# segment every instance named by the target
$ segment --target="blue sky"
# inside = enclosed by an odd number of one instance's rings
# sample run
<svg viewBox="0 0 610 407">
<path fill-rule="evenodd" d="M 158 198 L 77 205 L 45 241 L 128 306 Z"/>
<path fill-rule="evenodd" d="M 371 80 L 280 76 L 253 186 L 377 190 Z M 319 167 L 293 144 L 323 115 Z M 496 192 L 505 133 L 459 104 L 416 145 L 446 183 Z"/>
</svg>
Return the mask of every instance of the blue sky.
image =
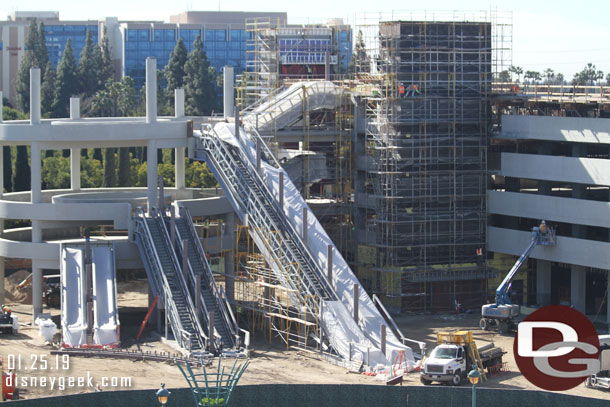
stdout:
<svg viewBox="0 0 610 407">
<path fill-rule="evenodd" d="M 411 2 L 395 0 L 310 0 L 306 1 L 276 0 L 253 1 L 239 0 L 214 0 L 210 1 L 190 0 L 163 1 L 155 0 L 52 0 L 0 0 L 0 16 L 4 17 L 13 11 L 50 10 L 59 11 L 61 19 L 97 19 L 107 16 L 114 16 L 127 20 L 167 20 L 169 15 L 188 10 L 218 10 L 233 11 L 238 10 L 287 11 L 290 23 L 300 23 L 320 21 L 327 18 L 338 17 L 352 22 L 365 12 L 370 13 L 410 10 L 417 11 L 428 10 L 432 11 L 461 10 L 477 12 L 491 9 L 513 13 L 513 63 L 526 69 L 542 71 L 549 67 L 565 75 L 568 80 L 588 62 L 592 62 L 606 73 L 610 73 L 610 1 L 592 0 L 578 2 L 561 0 L 549 1 L 517 0 L 505 1 L 489 0 L 473 1 L 426 0 L 424 8 L 420 5 L 425 2 Z"/>
</svg>

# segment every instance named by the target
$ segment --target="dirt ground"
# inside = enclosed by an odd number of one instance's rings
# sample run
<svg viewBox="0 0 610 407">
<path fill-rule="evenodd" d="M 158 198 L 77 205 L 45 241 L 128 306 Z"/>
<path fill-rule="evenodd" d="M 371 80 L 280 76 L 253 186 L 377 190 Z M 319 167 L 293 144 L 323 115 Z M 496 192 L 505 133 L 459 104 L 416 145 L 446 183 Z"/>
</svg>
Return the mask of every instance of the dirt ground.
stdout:
<svg viewBox="0 0 610 407">
<path fill-rule="evenodd" d="M 63 370 L 64 360 L 51 355 L 52 345 L 44 343 L 36 327 L 22 326 L 18 335 L 3 335 L 0 339 L 0 353 L 6 366 L 9 356 L 22 361 L 22 369 L 16 372 L 23 378 L 36 377 L 39 382 L 34 386 L 19 386 L 22 399 L 95 391 L 95 386 L 107 382 L 111 385 L 113 378 L 130 378 L 131 385 L 117 388 L 147 389 L 157 389 L 165 382 L 168 388 L 185 387 L 187 383 L 176 366 L 158 362 L 69 357 L 69 369 Z M 356 384 L 384 384 L 373 377 L 347 373 L 346 369 L 336 366 L 309 353 L 295 350 L 287 350 L 280 344 L 269 345 L 260 335 L 255 335 L 251 347 L 251 363 L 239 384 L 298 383 Z M 490 378 L 482 387 L 513 389 L 537 389 L 519 373 L 512 355 L 513 337 L 484 332 L 477 328 L 478 315 L 461 314 L 458 319 L 455 315 L 419 315 L 399 316 L 397 322 L 407 337 L 428 342 L 428 349 L 432 349 L 438 331 L 472 329 L 479 343 L 491 341 L 508 352 L 503 359 L 508 363 L 509 371 Z M 135 343 L 134 338 L 146 312 L 147 301 L 147 283 L 143 281 L 118 284 L 122 342 L 123 347 L 134 350 L 176 352 L 173 348 L 153 338 L 148 327 L 140 343 Z M 61 375 L 87 378 L 90 374 L 94 387 L 68 387 L 68 378 L 63 389 L 58 388 Z M 610 400 L 610 393 L 594 389 L 587 389 L 582 385 L 565 393 L 569 394 Z M 12 303 L 12 309 L 22 323 L 29 323 L 31 319 L 31 305 Z M 420 385 L 419 374 L 413 373 L 405 377 L 405 385 Z M 53 316 L 53 320 L 59 325 L 59 309 L 44 309 Z M 43 371 L 41 362 L 45 357 L 49 363 Z M 46 387 L 40 384 L 41 377 L 47 377 Z M 56 380 L 52 390 L 50 380 Z"/>
</svg>

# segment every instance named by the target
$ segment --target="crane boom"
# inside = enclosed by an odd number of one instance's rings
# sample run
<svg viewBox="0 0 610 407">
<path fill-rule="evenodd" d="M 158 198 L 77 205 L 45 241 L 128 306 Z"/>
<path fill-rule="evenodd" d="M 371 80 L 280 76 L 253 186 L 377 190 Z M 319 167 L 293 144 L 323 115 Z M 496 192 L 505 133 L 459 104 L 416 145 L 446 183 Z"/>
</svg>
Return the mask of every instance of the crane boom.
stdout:
<svg viewBox="0 0 610 407">
<path fill-rule="evenodd" d="M 539 233 L 536 229 L 532 231 L 531 241 L 528 246 L 518 259 L 502 282 L 496 290 L 496 305 L 503 305 L 507 303 L 510 304 L 510 300 L 508 296 L 508 289 L 512 280 L 515 276 L 519 270 L 526 261 L 531 253 L 533 249 L 539 241 Z"/>
</svg>

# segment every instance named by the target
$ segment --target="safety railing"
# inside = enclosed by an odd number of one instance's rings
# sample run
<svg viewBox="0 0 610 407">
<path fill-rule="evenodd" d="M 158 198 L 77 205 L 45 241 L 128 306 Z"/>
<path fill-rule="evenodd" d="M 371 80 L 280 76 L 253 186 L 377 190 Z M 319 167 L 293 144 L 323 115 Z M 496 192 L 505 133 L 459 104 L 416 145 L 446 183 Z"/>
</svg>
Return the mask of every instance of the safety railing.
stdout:
<svg viewBox="0 0 610 407">
<path fill-rule="evenodd" d="M 373 302 L 378 305 L 379 308 L 382 312 L 386 320 L 386 321 L 390 322 L 391 326 L 403 345 L 407 345 L 407 342 L 416 344 L 419 346 L 422 358 L 426 353 L 426 343 L 421 341 L 410 339 L 404 336 L 404 335 L 397 325 L 392 317 L 376 294 L 373 294 L 372 297 Z"/>
<path fill-rule="evenodd" d="M 225 308 L 220 292 L 214 278 L 206 256 L 200 243 L 197 235 L 193 233 L 196 230 L 191 217 L 187 208 L 181 206 L 180 211 L 181 217 L 187 222 L 187 230 L 188 236 L 181 236 L 180 231 L 176 227 L 176 233 L 180 241 L 187 239 L 191 241 L 197 252 L 196 254 L 203 266 L 203 271 L 207 286 L 214 298 L 216 303 L 216 309 L 221 312 L 221 317 L 224 323 L 224 327 L 231 336 L 232 341 L 231 346 L 238 343 L 233 340 L 237 335 L 236 329 L 232 326 L 228 312 L 230 312 L 230 308 Z M 196 284 L 196 277 L 189 258 L 188 262 L 189 268 L 189 273 L 193 282 L 193 288 Z M 206 315 L 204 320 L 208 320 L 208 312 L 202 293 L 200 300 L 205 310 Z M 217 349 L 220 349 L 219 344 L 214 340 Z M 209 333 L 211 338 L 213 333 Z"/>
<path fill-rule="evenodd" d="M 170 286 L 162 269 L 161 263 L 154 245 L 154 240 L 146 222 L 146 217 L 142 208 L 138 207 L 135 212 L 136 218 L 134 234 L 136 238 L 136 242 L 140 247 L 144 254 L 143 259 L 148 268 L 151 280 L 154 284 L 153 290 L 158 294 L 164 293 L 166 313 L 168 314 L 168 321 L 176 340 L 181 347 L 190 350 L 192 346 L 192 339 L 190 334 L 183 328 L 172 294 Z"/>
<path fill-rule="evenodd" d="M 279 210 L 279 206 L 268 190 L 266 185 L 249 160 L 240 149 L 231 151 L 226 143 L 222 142 L 211 126 L 206 126 L 203 133 L 208 135 L 202 138 L 202 143 L 205 149 L 209 152 L 208 156 L 215 161 L 220 174 L 225 179 L 225 183 L 229 188 L 233 188 L 237 193 L 234 197 L 243 210 L 248 214 L 248 221 L 256 226 L 253 233 L 259 233 L 257 229 L 266 230 L 280 230 L 288 235 L 291 239 L 281 239 L 274 234 L 270 234 L 268 242 L 270 253 L 287 272 L 291 280 L 285 280 L 287 286 L 299 291 L 300 286 L 304 286 L 307 294 L 331 300 L 336 299 L 336 295 L 330 286 L 324 274 L 319 271 L 306 247 L 300 237 L 289 223 L 285 221 L 283 213 Z M 238 160 L 245 167 L 249 177 L 254 179 L 246 180 L 238 172 Z M 315 315 L 315 304 L 308 304 L 309 311 Z M 296 253 L 288 245 L 287 241 L 292 241 L 295 247 Z M 270 211 L 275 211 L 275 217 L 279 224 L 274 221 Z M 281 281 L 284 276 L 280 273 L 276 276 Z M 308 270 L 298 267 L 304 264 Z M 265 237 L 261 235 L 259 240 L 264 241 Z M 255 191 L 257 185 L 260 198 Z"/>
<path fill-rule="evenodd" d="M 199 341 L 202 349 L 207 348 L 207 342 L 209 339 L 202 327 L 200 321 L 197 317 L 197 313 L 190 294 L 188 284 L 181 266 L 177 259 L 176 252 L 172 246 L 171 238 L 161 214 L 157 208 L 151 208 L 151 217 L 156 219 L 159 222 L 162 235 L 161 237 L 168 245 L 169 256 L 174 268 L 180 290 L 183 295 L 188 312 L 188 316 L 192 323 L 196 331 L 190 334 L 195 334 L 195 338 Z M 187 277 L 192 275 L 192 269 L 187 275 Z"/>
</svg>

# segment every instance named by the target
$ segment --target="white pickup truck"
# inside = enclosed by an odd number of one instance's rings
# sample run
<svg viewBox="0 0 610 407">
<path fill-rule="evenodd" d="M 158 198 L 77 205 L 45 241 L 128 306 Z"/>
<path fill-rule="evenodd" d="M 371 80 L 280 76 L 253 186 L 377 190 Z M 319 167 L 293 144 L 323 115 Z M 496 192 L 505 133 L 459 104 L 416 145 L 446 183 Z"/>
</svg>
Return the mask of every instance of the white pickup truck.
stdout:
<svg viewBox="0 0 610 407">
<path fill-rule="evenodd" d="M 458 386 L 466 379 L 467 375 L 472 369 L 475 363 L 470 356 L 468 345 L 442 344 L 434 348 L 429 357 L 425 358 L 420 371 L 420 381 L 425 385 L 429 385 L 434 381 L 443 382 Z M 497 347 L 492 343 L 479 348 L 479 353 L 484 367 L 494 366 L 502 363 L 502 357 L 504 353 L 501 348 Z"/>
</svg>

